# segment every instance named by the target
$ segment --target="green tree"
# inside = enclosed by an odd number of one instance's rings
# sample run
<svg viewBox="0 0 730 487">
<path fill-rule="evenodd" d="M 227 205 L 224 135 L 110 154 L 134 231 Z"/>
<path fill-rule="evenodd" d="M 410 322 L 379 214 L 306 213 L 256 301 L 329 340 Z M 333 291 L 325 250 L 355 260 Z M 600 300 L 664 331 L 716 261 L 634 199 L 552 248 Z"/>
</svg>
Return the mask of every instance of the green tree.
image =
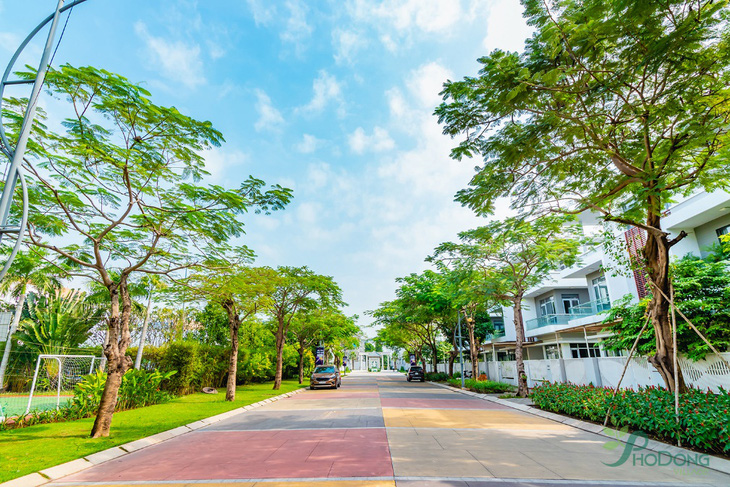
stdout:
<svg viewBox="0 0 730 487">
<path fill-rule="evenodd" d="M 290 196 L 290 190 L 276 186 L 266 191 L 264 182 L 251 177 L 235 190 L 199 182 L 205 175 L 203 150 L 222 143 L 222 135 L 208 122 L 200 122 L 182 114 L 177 109 L 153 104 L 146 90 L 118 75 L 90 67 L 78 68 L 65 66 L 48 71 L 46 85 L 51 94 L 67 102 L 68 113 L 63 122 L 64 133 L 56 134 L 37 123 L 29 154 L 34 163 L 24 165 L 30 180 L 29 239 L 32 244 L 57 255 L 69 268 L 69 274 L 95 280 L 109 291 L 108 338 L 103 350 L 108 362 L 107 378 L 91 437 L 108 437 L 121 379 L 132 363 L 125 352 L 130 343 L 129 323 L 132 307 L 129 284 L 137 274 L 171 275 L 207 260 L 224 248 L 227 240 L 242 234 L 243 224 L 238 216 L 250 209 L 263 210 L 280 207 Z M 33 72 L 20 75 L 31 79 Z"/>
<path fill-rule="evenodd" d="M 344 305 L 341 289 L 330 276 L 319 275 L 306 267 L 294 267 L 282 266 L 277 268 L 277 276 L 274 281 L 273 290 L 267 303 L 263 308 L 271 317 L 273 321 L 272 330 L 276 340 L 276 369 L 273 390 L 278 390 L 281 384 L 283 368 L 284 349 L 287 337 L 292 321 L 299 313 L 316 309 L 334 309 Z"/>
<path fill-rule="evenodd" d="M 541 282 L 562 265 L 569 266 L 575 263 L 579 248 L 578 227 L 570 224 L 573 218 L 556 216 L 541 218 L 531 222 L 520 218 L 509 218 L 503 221 L 497 221 L 476 229 L 459 233 L 460 243 L 444 243 L 438 246 L 432 259 L 450 263 L 456 268 L 473 273 L 478 282 L 473 285 L 485 296 L 489 296 L 489 301 L 513 307 L 516 338 L 515 354 L 518 376 L 518 395 L 526 397 L 528 390 L 523 358 L 523 344 L 526 339 L 522 311 L 522 303 L 525 293 L 532 287 Z"/>
<path fill-rule="evenodd" d="M 730 177 L 727 137 L 730 126 L 730 34 L 727 1 L 703 0 L 672 0 L 661 2 L 618 0 L 563 0 L 556 2 L 524 0 L 525 16 L 536 31 L 521 54 L 497 50 L 479 60 L 482 66 L 478 76 L 444 84 L 444 102 L 435 110 L 446 133 L 452 136 L 467 135 L 451 153 L 454 158 L 481 156 L 484 160 L 468 188 L 458 192 L 457 200 L 483 214 L 492 212 L 497 197 L 511 197 L 514 206 L 544 212 L 595 212 L 605 220 L 642 229 L 646 235 L 643 256 L 653 295 L 648 306 L 656 338 L 656 353 L 650 358 L 670 390 L 674 388 L 671 333 L 668 316 L 669 304 L 657 289 L 669 296 L 669 249 L 685 237 L 684 231 L 672 238 L 662 227 L 662 213 L 673 198 L 702 189 L 709 191 L 729 185 Z"/>
<path fill-rule="evenodd" d="M 227 401 L 235 400 L 239 345 L 239 334 L 241 325 L 263 308 L 269 304 L 277 276 L 275 271 L 266 267 L 250 267 L 246 265 L 250 254 L 243 250 L 239 259 L 221 259 L 184 281 L 185 286 L 199 299 L 204 296 L 208 301 L 219 305 L 226 313 L 230 347 L 226 396 Z"/>
<path fill-rule="evenodd" d="M 0 283 L 0 292 L 7 294 L 17 299 L 13 316 L 5 342 L 4 352 L 0 364 L 0 391 L 4 390 L 4 379 L 10 356 L 13 335 L 20 322 L 28 293 L 29 285 L 42 293 L 55 289 L 60 288 L 59 271 L 57 267 L 48 264 L 44 259 L 44 253 L 37 249 L 30 249 L 26 251 L 21 251 L 17 255 L 4 279 Z"/>
<path fill-rule="evenodd" d="M 718 254 L 711 255 L 706 260 L 690 254 L 671 263 L 670 271 L 675 293 L 675 300 L 677 308 L 682 311 L 713 345 L 720 350 L 730 350 L 730 261 L 717 258 Z M 648 298 L 632 305 L 629 298 L 614 304 L 603 321 L 614 324 L 608 329 L 612 334 L 604 340 L 606 347 L 613 350 L 626 350 L 631 348 L 645 321 Z M 691 359 L 700 359 L 712 352 L 705 342 L 677 315 L 677 342 L 678 352 L 687 354 Z M 639 341 L 637 352 L 650 358 L 655 352 L 655 339 L 653 329 L 647 329 Z"/>
</svg>

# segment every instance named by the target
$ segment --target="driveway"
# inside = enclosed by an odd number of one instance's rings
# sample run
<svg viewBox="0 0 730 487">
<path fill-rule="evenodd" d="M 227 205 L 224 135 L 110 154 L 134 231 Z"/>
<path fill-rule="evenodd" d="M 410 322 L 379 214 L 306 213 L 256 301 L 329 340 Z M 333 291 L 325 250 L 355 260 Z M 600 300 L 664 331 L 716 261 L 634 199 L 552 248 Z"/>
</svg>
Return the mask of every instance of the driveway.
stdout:
<svg viewBox="0 0 730 487">
<path fill-rule="evenodd" d="M 730 485 L 730 476 L 703 467 L 667 465 L 650 452 L 634 451 L 620 463 L 625 446 L 607 450 L 605 437 L 431 384 L 406 382 L 402 374 L 386 372 L 378 373 L 354 373 L 343 379 L 341 390 L 309 390 L 97 466 L 54 482 L 56 486 L 131 484 L 166 484 L 170 485 L 235 483 L 239 486 L 296 487 L 301 485 L 390 487 L 475 486 L 685 485 L 689 484 Z"/>
</svg>

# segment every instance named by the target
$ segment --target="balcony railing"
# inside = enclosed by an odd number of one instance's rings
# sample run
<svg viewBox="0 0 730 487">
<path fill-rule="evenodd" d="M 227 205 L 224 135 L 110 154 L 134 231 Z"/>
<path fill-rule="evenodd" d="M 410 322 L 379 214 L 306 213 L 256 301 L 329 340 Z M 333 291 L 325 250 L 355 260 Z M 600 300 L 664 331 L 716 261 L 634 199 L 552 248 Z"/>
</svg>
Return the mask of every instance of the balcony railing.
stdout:
<svg viewBox="0 0 730 487">
<path fill-rule="evenodd" d="M 591 301 L 572 307 L 569 311 L 571 319 L 580 318 L 588 316 L 596 315 L 611 308 L 611 303 L 609 299 L 604 299 L 598 300 Z"/>
<path fill-rule="evenodd" d="M 494 329 L 496 330 L 492 333 L 487 335 L 486 334 L 485 341 L 488 341 L 496 339 L 505 336 L 505 330 L 503 329 Z"/>
<path fill-rule="evenodd" d="M 555 325 L 561 325 L 568 324 L 568 321 L 574 317 L 568 314 L 548 314 L 550 315 L 545 315 L 538 318 L 528 320 L 525 322 L 527 330 L 532 330 L 537 328 Z"/>
</svg>

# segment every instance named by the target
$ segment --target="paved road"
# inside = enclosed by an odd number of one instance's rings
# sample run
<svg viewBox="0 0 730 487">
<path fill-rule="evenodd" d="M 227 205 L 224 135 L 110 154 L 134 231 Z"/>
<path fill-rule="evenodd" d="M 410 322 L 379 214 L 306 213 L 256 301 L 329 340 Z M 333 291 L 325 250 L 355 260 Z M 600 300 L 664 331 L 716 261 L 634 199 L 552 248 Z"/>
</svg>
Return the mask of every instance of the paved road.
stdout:
<svg viewBox="0 0 730 487">
<path fill-rule="evenodd" d="M 328 487 L 505 486 L 653 485 L 688 484 L 730 485 L 730 477 L 708 469 L 633 465 L 632 459 L 617 467 L 606 466 L 620 459 L 622 448 L 606 450 L 604 437 L 430 384 L 407 383 L 401 373 L 356 373 L 344 379 L 340 391 L 307 391 L 59 480 L 56 485 L 164 484 L 180 486 L 193 483 L 212 484 L 235 482 L 240 486 L 281 486 L 320 485 Z M 648 455 L 644 463 L 653 463 Z"/>
</svg>

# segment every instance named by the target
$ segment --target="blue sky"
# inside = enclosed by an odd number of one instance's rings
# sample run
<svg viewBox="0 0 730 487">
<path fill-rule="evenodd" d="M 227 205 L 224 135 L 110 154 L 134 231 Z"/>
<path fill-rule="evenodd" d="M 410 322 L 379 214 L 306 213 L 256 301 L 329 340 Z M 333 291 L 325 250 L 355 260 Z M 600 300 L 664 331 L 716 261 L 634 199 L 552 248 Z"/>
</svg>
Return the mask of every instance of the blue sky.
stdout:
<svg viewBox="0 0 730 487">
<path fill-rule="evenodd" d="M 250 174 L 294 189 L 295 201 L 281 214 L 248 217 L 245 243 L 255 250 L 262 265 L 307 265 L 319 273 L 332 275 L 342 287 L 350 312 L 360 314 L 362 326 L 369 323 L 363 312 L 392 297 L 396 277 L 425 269 L 424 259 L 439 242 L 454 239 L 457 232 L 478 225 L 479 220 L 452 200 L 455 192 L 468 183 L 474 163 L 453 161 L 447 156 L 454 142 L 442 135 L 433 113 L 443 81 L 477 74 L 477 58 L 497 48 L 519 51 L 530 31 L 523 21 L 518 0 L 309 0 L 266 1 L 90 0 L 74 9 L 54 64 L 92 65 L 113 71 L 148 87 L 157 103 L 175 106 L 194 118 L 210 120 L 228 140 L 222 148 L 205 154 L 212 182 L 235 187 Z M 55 5 L 55 0 L 0 0 L 0 57 L 4 65 L 21 40 Z M 40 48 L 32 45 L 25 61 L 37 65 Z"/>
</svg>

